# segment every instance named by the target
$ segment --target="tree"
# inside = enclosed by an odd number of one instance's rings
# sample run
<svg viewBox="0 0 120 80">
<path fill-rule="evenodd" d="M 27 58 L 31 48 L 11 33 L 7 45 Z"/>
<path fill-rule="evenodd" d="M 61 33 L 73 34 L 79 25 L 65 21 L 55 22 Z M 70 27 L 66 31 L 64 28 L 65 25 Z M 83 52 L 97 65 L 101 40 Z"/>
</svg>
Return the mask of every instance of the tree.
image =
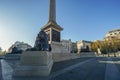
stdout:
<svg viewBox="0 0 120 80">
<path fill-rule="evenodd" d="M 114 58 L 115 56 L 116 58 L 116 54 L 115 53 L 118 51 L 120 51 L 120 39 L 116 37 L 112 38 L 114 37 L 110 38 L 108 39 L 110 40 L 99 41 L 93 42 L 91 45 L 91 49 L 96 52 L 97 52 L 98 47 L 99 48 L 103 54 L 108 54 L 109 57 L 110 53 L 114 53 Z"/>
<path fill-rule="evenodd" d="M 92 51 L 97 52 L 98 48 L 101 50 L 102 50 L 103 46 L 103 45 L 102 41 L 95 41 L 97 42 L 93 42 L 91 45 L 91 47 Z"/>
</svg>

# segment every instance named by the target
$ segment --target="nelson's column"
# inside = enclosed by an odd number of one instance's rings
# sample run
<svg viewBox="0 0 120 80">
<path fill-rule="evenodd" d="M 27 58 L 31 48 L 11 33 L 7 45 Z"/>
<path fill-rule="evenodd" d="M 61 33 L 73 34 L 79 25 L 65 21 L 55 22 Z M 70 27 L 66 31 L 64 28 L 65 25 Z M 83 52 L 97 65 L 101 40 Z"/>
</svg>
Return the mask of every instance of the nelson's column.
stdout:
<svg viewBox="0 0 120 80">
<path fill-rule="evenodd" d="M 60 42 L 60 38 L 61 34 L 60 32 L 64 29 L 60 27 L 56 22 L 56 0 L 50 0 L 49 11 L 49 19 L 47 24 L 41 28 L 42 31 L 43 29 L 44 33 L 45 31 L 48 36 L 49 40 L 49 44 L 51 44 L 53 42 Z"/>
</svg>

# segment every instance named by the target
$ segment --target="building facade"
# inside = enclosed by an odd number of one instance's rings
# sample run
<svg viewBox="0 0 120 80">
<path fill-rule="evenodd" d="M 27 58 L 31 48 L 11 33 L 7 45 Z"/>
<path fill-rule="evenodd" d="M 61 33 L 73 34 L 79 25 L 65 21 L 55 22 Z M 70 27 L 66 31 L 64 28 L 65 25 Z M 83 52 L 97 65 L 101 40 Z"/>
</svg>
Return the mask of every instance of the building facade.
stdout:
<svg viewBox="0 0 120 80">
<path fill-rule="evenodd" d="M 105 36 L 104 39 L 105 40 L 109 40 L 111 38 L 116 38 L 120 39 L 120 29 L 116 29 L 114 30 L 108 31 Z"/>
<path fill-rule="evenodd" d="M 28 44 L 23 42 L 16 41 L 8 50 L 8 53 L 11 53 L 14 47 L 15 50 L 15 48 L 19 51 L 24 51 L 30 48 L 31 48 L 33 47 Z"/>
<path fill-rule="evenodd" d="M 91 51 L 91 43 L 93 42 L 89 41 L 81 40 L 82 41 L 77 41 L 77 53 L 83 52 L 87 52 Z"/>
</svg>

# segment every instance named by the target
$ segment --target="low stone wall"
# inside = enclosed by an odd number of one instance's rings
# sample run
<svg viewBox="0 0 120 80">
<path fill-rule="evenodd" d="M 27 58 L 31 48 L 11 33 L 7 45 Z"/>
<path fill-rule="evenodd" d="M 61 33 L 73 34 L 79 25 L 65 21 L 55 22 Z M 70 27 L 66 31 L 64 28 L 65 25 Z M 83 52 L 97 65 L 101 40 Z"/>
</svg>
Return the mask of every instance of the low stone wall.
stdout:
<svg viewBox="0 0 120 80">
<path fill-rule="evenodd" d="M 51 45 L 52 51 L 50 52 L 55 53 L 69 53 L 69 51 L 68 50 L 64 48 L 62 44 L 58 42 L 52 42 Z"/>
<path fill-rule="evenodd" d="M 4 55 L 0 55 L 0 59 L 4 59 L 6 57 Z"/>
<path fill-rule="evenodd" d="M 109 57 L 107 56 L 112 57 L 120 57 L 120 51 L 119 51 L 115 53 L 103 54 L 99 55 L 102 57 Z"/>
<path fill-rule="evenodd" d="M 82 52 L 81 54 L 80 52 L 80 57 L 96 57 L 97 56 L 95 52 Z"/>
<path fill-rule="evenodd" d="M 56 62 L 67 60 L 73 59 L 80 58 L 80 55 L 75 53 L 53 53 L 52 57 L 53 55 L 53 61 Z"/>
<path fill-rule="evenodd" d="M 51 45 L 52 49 L 51 54 L 52 52 L 53 61 L 56 62 L 67 60 L 78 58 L 80 57 L 78 54 L 74 53 L 69 53 L 69 51 L 68 50 L 64 48 L 62 44 L 58 42 L 52 42 Z"/>
</svg>

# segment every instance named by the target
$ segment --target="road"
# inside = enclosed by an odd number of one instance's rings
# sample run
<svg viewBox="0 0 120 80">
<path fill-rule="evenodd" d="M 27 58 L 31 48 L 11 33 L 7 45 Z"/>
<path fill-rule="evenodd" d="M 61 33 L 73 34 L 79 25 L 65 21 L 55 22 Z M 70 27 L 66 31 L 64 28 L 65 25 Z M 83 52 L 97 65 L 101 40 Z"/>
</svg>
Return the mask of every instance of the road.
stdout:
<svg viewBox="0 0 120 80">
<path fill-rule="evenodd" d="M 49 80 L 120 80 L 120 59 L 118 56 L 117 58 L 111 57 L 112 58 L 108 57 L 98 57 L 94 58 L 83 58 L 74 60 L 59 62 L 60 63 L 55 63 L 51 72 L 51 75 L 48 77 L 47 78 Z M 40 78 L 35 78 L 31 77 L 29 78 L 26 77 L 22 78 L 13 78 L 8 80 L 45 80 Z M 1 69 L 5 69 L 5 70 L 0 70 L 0 76 L 0 80 L 2 80 L 2 76 L 5 76 L 1 74 L 5 73 L 1 71 L 5 71 L 6 69 L 1 67 L 5 67 L 3 66 L 1 66 L 2 65 L 5 63 L 7 65 L 10 65 L 10 66 L 5 68 L 11 68 L 10 67 L 11 65 L 12 64 L 9 60 L 9 64 L 6 63 L 5 62 L 1 64 L 0 64 L 0 68 Z M 10 73 L 9 76 L 11 75 Z M 8 62 L 7 60 L 6 62 Z M 8 72 L 9 74 L 9 71 Z M 46 80 L 46 77 L 45 79 Z"/>
</svg>

